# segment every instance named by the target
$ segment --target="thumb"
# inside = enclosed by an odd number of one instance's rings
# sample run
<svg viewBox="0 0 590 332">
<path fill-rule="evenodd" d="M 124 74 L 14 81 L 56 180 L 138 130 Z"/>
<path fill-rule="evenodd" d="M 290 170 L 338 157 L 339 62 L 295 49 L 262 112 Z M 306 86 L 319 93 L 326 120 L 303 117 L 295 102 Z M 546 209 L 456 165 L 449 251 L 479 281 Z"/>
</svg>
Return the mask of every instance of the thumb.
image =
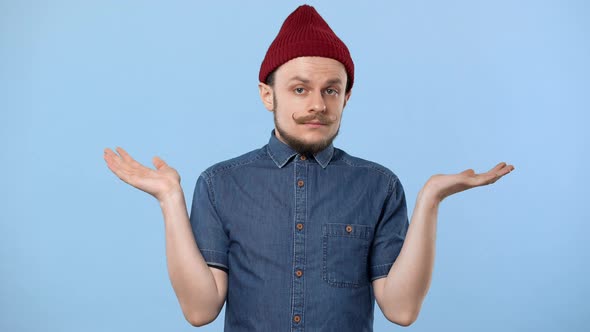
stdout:
<svg viewBox="0 0 590 332">
<path fill-rule="evenodd" d="M 465 170 L 459 174 L 463 174 L 470 175 L 470 176 L 475 174 L 474 170 L 472 169 L 469 169 Z"/>
<path fill-rule="evenodd" d="M 157 156 L 153 157 L 153 158 L 152 162 L 156 168 L 158 170 L 168 165 L 166 163 L 164 160 Z"/>
</svg>

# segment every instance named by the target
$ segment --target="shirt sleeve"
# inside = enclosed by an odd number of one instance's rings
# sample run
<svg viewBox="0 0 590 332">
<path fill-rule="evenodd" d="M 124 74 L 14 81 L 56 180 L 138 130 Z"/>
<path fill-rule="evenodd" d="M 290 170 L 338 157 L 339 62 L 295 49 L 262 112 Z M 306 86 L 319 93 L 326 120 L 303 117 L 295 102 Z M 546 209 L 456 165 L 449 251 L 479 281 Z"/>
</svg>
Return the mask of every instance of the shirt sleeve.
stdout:
<svg viewBox="0 0 590 332">
<path fill-rule="evenodd" d="M 397 258 L 402 248 L 409 225 L 405 195 L 403 187 L 398 178 L 395 176 L 389 180 L 389 187 L 388 194 L 384 203 L 381 217 L 376 226 L 373 241 L 370 248 L 369 259 L 369 276 L 371 281 L 382 277 L 386 277 L 391 267 Z"/>
<path fill-rule="evenodd" d="M 215 206 L 215 198 L 211 183 L 211 179 L 206 173 L 202 173 L 199 177 L 196 184 L 193 197 L 190 218 L 190 222 L 197 245 L 202 255 L 209 266 L 216 267 L 228 272 L 228 257 L 229 239 L 223 227 Z"/>
</svg>

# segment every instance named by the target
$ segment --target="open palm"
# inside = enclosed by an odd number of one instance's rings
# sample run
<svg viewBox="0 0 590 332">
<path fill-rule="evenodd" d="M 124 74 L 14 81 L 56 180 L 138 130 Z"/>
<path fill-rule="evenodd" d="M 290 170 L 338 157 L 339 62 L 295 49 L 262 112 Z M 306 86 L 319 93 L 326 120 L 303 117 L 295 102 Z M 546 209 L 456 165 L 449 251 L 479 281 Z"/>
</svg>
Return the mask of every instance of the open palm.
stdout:
<svg viewBox="0 0 590 332">
<path fill-rule="evenodd" d="M 168 165 L 160 158 L 156 156 L 152 161 L 156 169 L 155 170 L 144 166 L 132 158 L 124 149 L 117 147 L 116 151 L 120 154 L 118 155 L 109 148 L 105 148 L 104 153 L 104 158 L 110 170 L 122 180 L 136 188 L 148 193 L 160 200 L 168 194 L 180 187 L 180 177 L 177 171 Z"/>
<path fill-rule="evenodd" d="M 480 186 L 491 184 L 495 182 L 514 169 L 514 165 L 508 165 L 504 162 L 501 162 L 487 172 L 478 174 L 475 173 L 473 169 L 468 169 L 460 173 L 454 174 L 441 174 L 433 175 L 427 182 L 425 186 L 435 193 L 436 197 L 441 201 L 445 198 L 456 193 L 469 189 Z"/>
</svg>

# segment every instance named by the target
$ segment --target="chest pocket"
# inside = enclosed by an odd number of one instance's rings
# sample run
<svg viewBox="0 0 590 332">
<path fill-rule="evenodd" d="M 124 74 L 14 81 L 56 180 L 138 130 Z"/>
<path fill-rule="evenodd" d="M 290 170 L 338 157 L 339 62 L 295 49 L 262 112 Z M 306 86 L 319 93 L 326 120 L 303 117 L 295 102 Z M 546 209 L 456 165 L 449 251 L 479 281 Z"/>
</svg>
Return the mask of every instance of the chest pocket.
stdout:
<svg viewBox="0 0 590 332">
<path fill-rule="evenodd" d="M 327 223 L 322 226 L 323 238 L 322 236 L 323 253 L 322 278 L 329 284 L 336 287 L 358 287 L 366 285 L 368 281 L 368 255 L 370 242 L 372 235 L 372 227 L 367 225 L 335 223 Z"/>
</svg>

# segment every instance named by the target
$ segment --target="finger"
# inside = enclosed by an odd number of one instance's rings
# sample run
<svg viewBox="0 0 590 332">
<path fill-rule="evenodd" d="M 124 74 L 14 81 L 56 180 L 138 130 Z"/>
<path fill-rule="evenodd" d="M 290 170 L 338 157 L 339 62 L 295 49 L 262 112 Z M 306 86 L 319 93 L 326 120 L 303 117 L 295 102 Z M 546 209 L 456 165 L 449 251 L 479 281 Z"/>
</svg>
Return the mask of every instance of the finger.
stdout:
<svg viewBox="0 0 590 332">
<path fill-rule="evenodd" d="M 494 183 L 507 174 L 511 172 L 514 168 L 514 166 L 512 165 L 508 165 L 504 163 L 504 166 L 500 169 L 496 171 L 493 173 L 493 177 L 491 178 L 490 183 Z"/>
<path fill-rule="evenodd" d="M 112 157 L 105 151 L 103 158 L 107 164 L 108 168 L 112 170 L 112 162 L 113 164 Z"/>
<path fill-rule="evenodd" d="M 121 156 L 113 152 L 113 153 L 111 156 L 112 162 L 113 160 L 113 165 L 117 167 L 118 168 L 122 168 L 125 163 Z"/>
<path fill-rule="evenodd" d="M 109 148 L 105 148 L 103 157 L 109 166 L 114 167 L 118 165 L 120 160 L 120 157 L 114 152 L 110 149 Z"/>
<path fill-rule="evenodd" d="M 157 156 L 153 157 L 153 158 L 152 162 L 156 168 L 158 170 L 168 165 L 166 163 L 164 160 Z"/>
<path fill-rule="evenodd" d="M 122 157 L 116 154 L 116 153 L 109 149 L 108 151 L 105 151 L 105 160 L 109 161 L 110 159 L 111 165 L 113 167 L 120 171 L 124 169 L 128 169 L 127 164 L 122 158 Z"/>
<path fill-rule="evenodd" d="M 131 176 L 136 172 L 132 166 L 133 163 L 130 163 L 122 159 L 122 156 L 127 152 L 123 150 L 121 157 L 111 150 L 107 148 L 105 151 L 105 161 L 107 161 L 107 165 L 112 172 L 125 182 L 129 183 Z M 121 153 L 121 152 L 119 147 L 115 149 Z M 135 164 L 139 164 L 137 162 L 133 161 Z"/>
<path fill-rule="evenodd" d="M 116 153 L 109 148 L 105 148 L 104 151 L 104 155 L 105 159 L 107 157 L 113 159 L 120 158 Z"/>
<path fill-rule="evenodd" d="M 507 174 L 511 171 L 511 167 L 507 166 L 504 167 L 497 173 L 501 176 L 503 176 Z"/>
<path fill-rule="evenodd" d="M 124 161 L 131 163 L 135 160 L 123 149 L 124 148 L 118 147 L 116 149 L 119 154 L 120 154 Z"/>
<path fill-rule="evenodd" d="M 465 174 L 463 175 L 471 176 L 475 175 L 475 173 L 473 169 L 467 169 L 463 171 L 459 174 Z"/>
<path fill-rule="evenodd" d="M 497 173 L 501 176 L 503 176 L 509 173 L 513 170 L 514 170 L 514 166 L 512 165 L 505 165 L 505 166 L 496 172 Z"/>
<path fill-rule="evenodd" d="M 129 165 L 128 169 L 130 170 L 135 168 L 136 169 L 142 169 L 146 168 L 146 167 L 131 157 L 130 154 L 120 147 L 117 147 L 118 151 L 121 155 L 122 159 L 125 162 L 123 163 Z"/>
<path fill-rule="evenodd" d="M 122 180 L 125 181 L 125 175 L 123 171 L 119 161 L 113 158 L 114 157 L 108 154 L 105 154 L 104 158 L 107 164 L 107 167 L 118 177 Z"/>
<path fill-rule="evenodd" d="M 506 164 L 505 162 L 501 162 L 499 163 L 487 172 L 495 172 L 501 170 Z"/>
<path fill-rule="evenodd" d="M 495 176 L 502 176 L 508 173 L 513 167 L 511 165 L 507 165 L 505 162 L 501 162 L 495 166 L 487 172 L 485 173 L 492 174 Z"/>
<path fill-rule="evenodd" d="M 104 158 L 107 163 L 107 164 L 112 171 L 120 177 L 121 173 L 126 167 L 125 163 L 122 161 L 121 157 L 112 151 L 105 151 Z"/>
</svg>

